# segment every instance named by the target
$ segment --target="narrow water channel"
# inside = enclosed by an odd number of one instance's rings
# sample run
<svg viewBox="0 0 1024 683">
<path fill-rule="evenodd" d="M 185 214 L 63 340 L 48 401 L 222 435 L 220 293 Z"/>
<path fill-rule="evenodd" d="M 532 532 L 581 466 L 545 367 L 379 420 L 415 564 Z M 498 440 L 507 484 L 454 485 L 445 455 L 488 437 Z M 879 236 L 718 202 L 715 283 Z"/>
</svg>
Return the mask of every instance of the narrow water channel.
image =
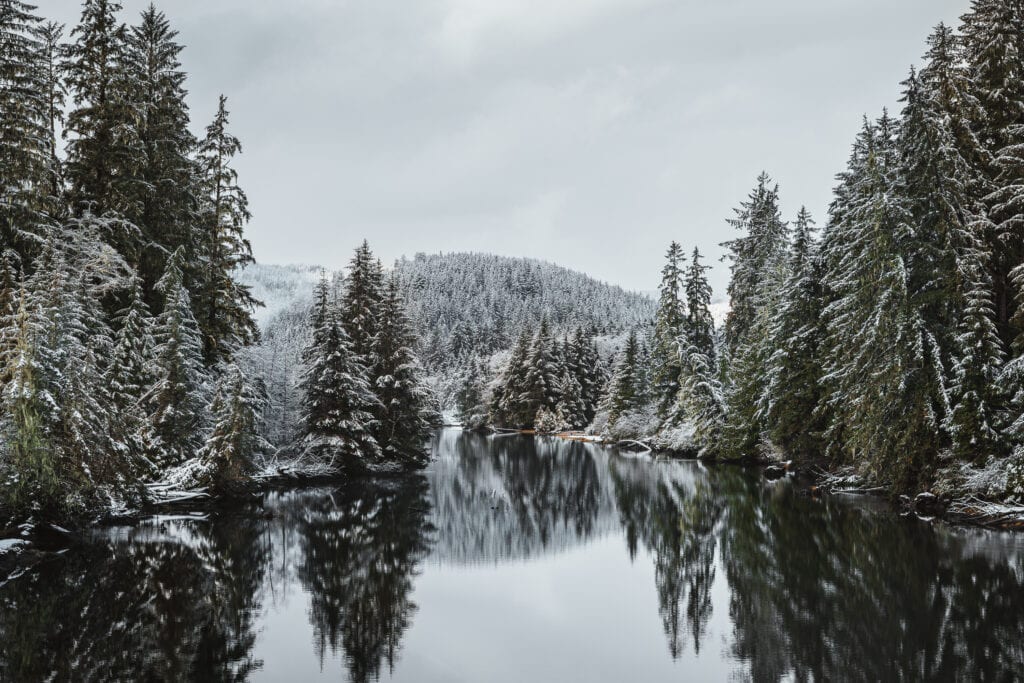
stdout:
<svg viewBox="0 0 1024 683">
<path fill-rule="evenodd" d="M 163 518 L 97 532 L 92 542 L 54 557 L 0 587 L 0 681 L 71 680 L 440 681 L 919 680 L 1023 680 L 1024 669 L 1024 536 L 935 526 L 898 516 L 876 501 L 838 497 L 812 500 L 787 481 L 767 482 L 755 471 L 625 455 L 594 445 L 520 436 L 484 437 L 446 429 L 435 436 L 436 459 L 422 477 L 267 493 L 261 505 L 196 520 Z"/>
</svg>

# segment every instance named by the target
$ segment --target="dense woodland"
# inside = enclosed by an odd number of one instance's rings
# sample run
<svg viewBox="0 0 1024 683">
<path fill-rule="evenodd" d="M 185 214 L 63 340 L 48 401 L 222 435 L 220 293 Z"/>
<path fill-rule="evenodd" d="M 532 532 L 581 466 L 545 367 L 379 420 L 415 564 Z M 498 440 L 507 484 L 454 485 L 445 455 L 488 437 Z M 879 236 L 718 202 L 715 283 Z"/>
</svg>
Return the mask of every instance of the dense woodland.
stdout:
<svg viewBox="0 0 1024 683">
<path fill-rule="evenodd" d="M 864 120 L 820 234 L 807 210 L 788 222 L 780 215 L 778 187 L 764 174 L 729 222 L 738 235 L 726 243 L 732 276 L 728 291 L 731 307 L 724 329 L 714 333 L 708 306 L 710 295 L 697 252 L 688 262 L 676 243 L 668 251 L 654 330 L 639 328 L 619 355 L 593 431 L 618 437 L 653 437 L 656 443 L 728 459 L 769 456 L 853 467 L 865 479 L 897 489 L 964 490 L 1011 499 L 1024 497 L 1024 50 L 1024 4 L 1016 0 L 975 0 L 957 30 L 940 24 L 929 38 L 922 68 L 912 69 L 902 86 L 902 112 Z M 574 420 L 547 420 L 576 400 L 556 372 L 538 378 L 537 359 L 556 352 L 541 325 L 527 354 L 517 349 L 492 392 L 489 421 L 504 426 L 573 427 Z M 509 396 L 523 411 L 508 408 Z"/>
<path fill-rule="evenodd" d="M 256 472 L 256 454 L 287 451 L 316 471 L 331 473 L 367 467 L 420 467 L 430 411 L 396 279 L 387 277 L 365 243 L 357 252 L 346 280 L 318 286 L 313 310 L 306 311 L 309 342 L 295 371 L 303 393 L 294 440 L 269 444 L 264 420 L 267 394 L 253 313 L 259 303 L 235 275 L 254 259 L 243 231 L 251 213 L 231 162 L 242 146 L 230 131 L 226 99 L 222 96 L 203 135 L 193 135 L 176 35 L 165 15 L 151 5 L 131 26 L 123 23 L 117 1 L 86 0 L 79 24 L 70 30 L 36 16 L 34 7 L 18 0 L 0 0 L 0 347 L 0 504 L 18 515 L 68 516 L 127 508 L 148 499 L 148 484 L 232 492 Z"/>
</svg>

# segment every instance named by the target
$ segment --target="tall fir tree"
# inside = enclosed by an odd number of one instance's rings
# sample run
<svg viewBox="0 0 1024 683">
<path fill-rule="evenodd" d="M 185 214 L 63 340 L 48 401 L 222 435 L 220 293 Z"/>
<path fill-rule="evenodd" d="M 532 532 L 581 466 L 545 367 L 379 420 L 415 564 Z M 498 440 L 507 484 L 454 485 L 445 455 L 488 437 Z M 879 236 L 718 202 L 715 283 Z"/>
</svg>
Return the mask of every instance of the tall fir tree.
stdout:
<svg viewBox="0 0 1024 683">
<path fill-rule="evenodd" d="M 361 355 L 357 354 L 339 318 L 339 312 L 329 296 L 329 287 L 326 277 L 322 277 L 316 288 L 313 307 L 311 313 L 312 337 L 303 354 L 304 369 L 301 382 L 304 412 L 301 446 L 305 454 L 330 471 L 357 471 L 378 463 L 383 453 L 373 434 L 377 426 L 374 416 L 380 409 L 380 404 L 371 389 L 368 379 L 369 372 Z"/>
<path fill-rule="evenodd" d="M 145 163 L 145 148 L 138 135 L 137 110 L 133 98 L 135 74 L 127 67 L 127 29 L 116 17 L 122 6 L 113 0 L 85 0 L 79 24 L 72 30 L 62 66 L 70 92 L 73 106 L 67 115 L 64 133 L 68 140 L 65 172 L 70 186 L 68 199 L 74 215 L 119 216 L 126 222 L 108 224 L 113 230 L 106 238 L 129 263 L 138 264 L 144 247 L 142 235 L 130 219 L 139 213 L 138 199 L 144 190 L 140 172 Z"/>
<path fill-rule="evenodd" d="M 116 319 L 117 327 L 110 361 L 107 366 L 105 379 L 116 407 L 116 413 L 113 417 L 122 442 L 126 444 L 134 462 L 145 463 L 151 474 L 156 474 L 155 464 L 148 458 L 153 454 L 154 437 L 144 403 L 144 398 L 156 380 L 153 372 L 156 359 L 155 352 L 156 343 L 153 336 L 153 320 L 144 299 L 141 281 L 137 276 L 132 279 L 127 307 L 120 311 Z"/>
<path fill-rule="evenodd" d="M 148 303 L 155 304 L 154 286 L 164 271 L 169 254 L 183 247 L 188 258 L 185 282 L 194 302 L 203 300 L 195 283 L 197 269 L 207 273 L 206 264 L 199 268 L 199 238 L 196 227 L 198 209 L 195 184 L 196 170 L 191 155 L 197 144 L 189 128 L 189 113 L 186 103 L 185 74 L 178 59 L 182 48 L 166 16 L 151 4 L 142 13 L 137 24 L 126 30 L 123 51 L 126 92 L 121 95 L 130 107 L 135 140 L 142 155 L 133 169 L 136 181 L 130 188 L 130 201 L 123 210 L 125 218 L 140 229 L 142 243 L 138 263 Z"/>
<path fill-rule="evenodd" d="M 205 377 L 202 362 L 202 338 L 191 307 L 191 299 L 184 280 L 186 254 L 184 248 L 178 248 L 168 261 L 165 273 L 157 284 L 157 290 L 163 295 L 163 310 L 157 318 L 154 328 L 155 348 L 155 382 L 147 396 L 155 439 L 156 463 L 162 466 L 176 465 L 195 455 L 200 445 L 205 425 L 203 420 L 206 394 Z"/>
<path fill-rule="evenodd" d="M 686 315 L 685 304 L 681 296 L 684 255 L 681 246 L 674 241 L 670 244 L 666 257 L 666 263 L 662 270 L 662 279 L 659 286 L 660 296 L 655 324 L 652 354 L 654 390 L 659 417 L 665 418 L 673 407 L 679 388 L 679 379 L 681 368 L 681 351 L 680 345 L 684 332 L 684 326 Z"/>
<path fill-rule="evenodd" d="M 1014 130 L 1024 118 L 1024 4 L 1019 0 L 972 0 L 971 10 L 962 17 L 961 52 L 967 66 L 972 95 L 981 105 L 972 121 L 975 134 L 988 154 L 988 163 L 977 169 L 992 193 L 982 198 L 987 206 L 984 235 L 986 251 L 991 255 L 989 262 L 997 327 L 1005 344 L 1009 345 L 1020 331 L 1011 323 L 1017 308 L 1011 274 L 1014 268 L 1024 260 L 1024 237 L 1021 233 L 1019 220 L 1007 205 L 1002 188 L 1011 183 L 1008 174 L 1020 173 L 1022 169 L 1011 170 L 998 161 L 1007 148 L 1014 145 Z"/>
<path fill-rule="evenodd" d="M 685 290 L 687 306 L 687 313 L 683 328 L 684 345 L 683 354 L 688 353 L 689 346 L 695 348 L 714 362 L 715 356 L 715 334 L 714 321 L 710 308 L 713 293 L 707 278 L 707 273 L 711 268 L 702 264 L 699 249 L 695 247 L 685 278 Z"/>
<path fill-rule="evenodd" d="M 767 360 L 766 383 L 762 393 L 760 409 L 765 420 L 772 442 L 788 456 L 797 459 L 806 459 L 818 456 L 821 452 L 822 415 L 816 410 L 820 401 L 820 345 L 822 333 L 820 322 L 822 299 L 812 219 L 806 208 L 802 208 L 794 224 L 794 236 L 789 258 L 788 275 L 779 292 L 779 300 L 771 315 L 768 327 L 770 355 Z"/>
<path fill-rule="evenodd" d="M 778 189 L 766 172 L 758 176 L 757 185 L 745 202 L 735 209 L 736 217 L 729 220 L 729 224 L 744 235 L 723 244 L 729 251 L 728 256 L 732 276 L 729 284 L 730 309 L 725 328 L 726 343 L 733 352 L 746 341 L 763 302 L 765 278 L 784 257 L 788 242 L 788 226 L 780 217 Z"/>
<path fill-rule="evenodd" d="M 387 460 L 413 469 L 426 465 L 428 455 L 425 445 L 430 432 L 430 395 L 423 381 L 421 368 L 413 352 L 414 340 L 406 314 L 397 279 L 393 276 L 388 279 L 378 316 L 378 331 L 375 340 L 375 356 L 377 360 L 373 373 L 376 377 L 375 392 L 382 406 L 379 412 L 379 424 L 375 433 Z"/>
<path fill-rule="evenodd" d="M 266 445 L 258 435 L 264 399 L 236 364 L 229 364 L 224 369 L 218 382 L 210 409 L 213 420 L 213 429 L 197 455 L 202 475 L 200 483 L 210 486 L 216 492 L 229 494 L 245 490 L 245 481 L 254 469 L 253 456 Z"/>
<path fill-rule="evenodd" d="M 0 225 L 0 244 L 15 250 L 28 266 L 32 257 L 41 250 L 44 229 L 56 212 L 53 196 L 51 145 L 47 103 L 46 99 L 44 23 L 34 13 L 36 8 L 19 0 L 3 0 L 0 4 L 0 138 Z"/>
<path fill-rule="evenodd" d="M 642 343 L 634 329 L 630 334 L 616 364 L 614 372 L 609 384 L 606 405 L 609 416 L 609 425 L 613 425 L 624 415 L 639 409 L 646 403 L 647 395 L 644 375 Z"/>
<path fill-rule="evenodd" d="M 225 97 L 221 95 L 215 120 L 208 127 L 198 152 L 201 184 L 201 224 L 202 228 L 201 253 L 202 273 L 196 277 L 201 281 L 199 303 L 201 324 L 204 334 L 204 356 L 208 364 L 229 360 L 238 349 L 258 340 L 259 330 L 252 316 L 253 309 L 262 304 L 252 297 L 250 288 L 238 282 L 234 276 L 237 270 L 254 262 L 249 241 L 244 236 L 244 227 L 250 216 L 247 197 L 238 184 L 238 174 L 231 165 L 232 158 L 242 150 L 239 140 L 228 132 L 228 114 Z"/>
<path fill-rule="evenodd" d="M 364 364 L 371 368 L 375 363 L 374 352 L 374 341 L 378 331 L 378 319 L 377 315 L 383 296 L 384 275 L 381 265 L 371 251 L 368 243 L 365 239 L 356 251 L 350 262 L 341 303 L 342 322 L 355 352 L 361 357 Z"/>
<path fill-rule="evenodd" d="M 537 412 L 542 408 L 552 413 L 556 409 L 559 398 L 559 361 L 556 346 L 551 334 L 548 319 L 543 316 L 526 361 L 523 385 L 518 401 L 521 420 L 525 425 L 532 425 Z"/>
<path fill-rule="evenodd" d="M 502 371 L 499 384 L 492 396 L 490 408 L 490 421 L 496 425 L 510 427 L 527 427 L 534 416 L 527 414 L 529 410 L 522 410 L 521 398 L 525 390 L 525 376 L 531 348 L 532 336 L 528 328 L 523 328 Z"/>
<path fill-rule="evenodd" d="M 843 198 L 848 203 L 839 215 L 849 239 L 847 252 L 837 257 L 838 267 L 825 276 L 837 299 L 825 310 L 830 340 L 825 376 L 830 388 L 829 400 L 840 425 L 845 452 L 873 476 L 902 488 L 928 478 L 942 444 L 942 424 L 949 406 L 940 346 L 927 317 L 930 264 L 917 262 L 916 255 L 928 251 L 922 243 L 928 236 L 916 230 L 897 154 L 897 128 L 887 113 L 873 126 L 867 127 L 859 146 L 866 154 L 849 176 L 850 188 Z"/>
</svg>

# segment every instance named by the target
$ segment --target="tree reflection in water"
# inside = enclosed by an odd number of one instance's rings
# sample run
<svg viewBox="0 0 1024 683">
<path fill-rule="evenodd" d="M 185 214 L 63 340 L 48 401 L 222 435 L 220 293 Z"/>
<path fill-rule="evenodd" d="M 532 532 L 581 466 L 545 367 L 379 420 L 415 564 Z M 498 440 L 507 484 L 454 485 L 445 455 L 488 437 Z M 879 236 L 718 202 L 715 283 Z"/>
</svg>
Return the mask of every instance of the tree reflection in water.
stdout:
<svg viewBox="0 0 1024 683">
<path fill-rule="evenodd" d="M 418 610 L 411 597 L 421 571 L 461 578 L 479 565 L 542 568 L 570 552 L 587 554 L 598 539 L 619 537 L 634 565 L 652 567 L 657 608 L 668 646 L 664 661 L 713 663 L 721 677 L 760 680 L 1024 680 L 1024 562 L 1018 537 L 932 526 L 836 498 L 816 501 L 802 495 L 787 481 L 769 483 L 751 470 L 628 457 L 592 445 L 518 437 L 484 437 L 445 430 L 434 441 L 437 459 L 425 475 L 265 494 L 260 507 L 213 514 L 207 522 L 156 521 L 99 533 L 95 540 L 48 559 L 0 587 L 0 680 L 248 680 L 279 651 L 264 639 L 293 600 L 304 606 L 309 638 L 299 638 L 326 678 L 371 681 L 400 671 L 403 640 L 422 648 L 429 638 L 409 638 Z M 635 657 L 626 633 L 619 633 L 615 644 L 642 681 L 650 662 Z M 546 600 L 526 583 L 514 587 L 521 600 Z M 594 572 L 581 580 L 606 578 L 597 561 L 579 571 Z M 450 606 L 434 598 L 428 608 L 442 613 Z M 485 589 L 499 595 L 513 587 L 494 584 Z M 512 614 L 487 614 L 488 619 L 515 618 Z"/>
</svg>

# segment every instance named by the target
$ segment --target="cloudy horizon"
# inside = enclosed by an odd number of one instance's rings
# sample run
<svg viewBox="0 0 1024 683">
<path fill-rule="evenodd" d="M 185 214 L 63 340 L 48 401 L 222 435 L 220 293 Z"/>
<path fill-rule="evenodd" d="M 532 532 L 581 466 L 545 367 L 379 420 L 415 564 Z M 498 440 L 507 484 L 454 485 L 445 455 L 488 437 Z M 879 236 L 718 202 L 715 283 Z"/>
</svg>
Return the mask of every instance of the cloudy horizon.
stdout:
<svg viewBox="0 0 1024 683">
<path fill-rule="evenodd" d="M 805 204 L 822 225 L 836 173 L 842 169 L 862 117 L 898 107 L 899 84 L 925 51 L 925 39 L 939 21 L 955 24 L 969 0 L 907 0 L 896 7 L 881 0 L 832 2 L 788 0 L 770 5 L 744 0 L 714 4 L 660 0 L 416 0 L 397 7 L 353 0 L 300 0 L 284 3 L 256 0 L 164 0 L 157 4 L 180 33 L 194 130 L 200 132 L 214 112 L 218 93 L 228 95 L 233 130 L 245 147 L 236 164 L 254 215 L 248 231 L 258 261 L 343 267 L 355 245 L 365 237 L 385 262 L 420 252 L 477 251 L 544 259 L 633 290 L 653 290 L 669 240 L 700 248 L 715 267 L 712 284 L 720 298 L 728 275 L 717 244 L 733 236 L 725 221 L 765 169 L 779 184 L 786 219 Z M 80 6 L 71 0 L 36 0 L 41 15 L 74 25 Z M 132 23 L 150 0 L 123 0 L 122 20 Z"/>
</svg>

